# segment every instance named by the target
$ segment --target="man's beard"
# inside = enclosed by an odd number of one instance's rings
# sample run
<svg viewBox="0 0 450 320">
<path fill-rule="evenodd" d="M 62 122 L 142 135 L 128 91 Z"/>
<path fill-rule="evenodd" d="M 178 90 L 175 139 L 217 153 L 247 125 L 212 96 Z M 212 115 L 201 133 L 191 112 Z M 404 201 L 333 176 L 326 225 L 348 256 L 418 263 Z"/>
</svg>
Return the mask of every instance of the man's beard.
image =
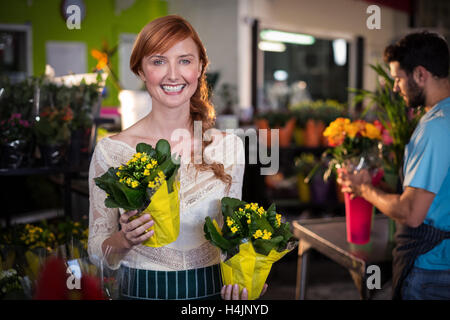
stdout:
<svg viewBox="0 0 450 320">
<path fill-rule="evenodd" d="M 425 105 L 426 98 L 424 93 L 424 89 L 421 89 L 414 80 L 412 76 L 408 76 L 408 89 L 406 95 L 406 102 L 408 107 L 413 108 L 417 108 Z"/>
</svg>

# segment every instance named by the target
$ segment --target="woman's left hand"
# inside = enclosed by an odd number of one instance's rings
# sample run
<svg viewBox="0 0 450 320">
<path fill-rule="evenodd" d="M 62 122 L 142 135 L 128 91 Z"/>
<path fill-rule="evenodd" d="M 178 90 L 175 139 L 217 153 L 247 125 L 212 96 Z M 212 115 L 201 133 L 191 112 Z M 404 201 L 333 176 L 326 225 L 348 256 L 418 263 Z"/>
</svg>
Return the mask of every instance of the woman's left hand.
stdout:
<svg viewBox="0 0 450 320">
<path fill-rule="evenodd" d="M 243 288 L 240 297 L 239 294 L 239 287 L 238 283 L 233 285 L 224 285 L 221 290 L 221 296 L 223 300 L 248 300 L 248 292 L 246 288 Z M 267 290 L 268 286 L 266 282 L 263 287 L 260 297 L 264 295 Z"/>
</svg>

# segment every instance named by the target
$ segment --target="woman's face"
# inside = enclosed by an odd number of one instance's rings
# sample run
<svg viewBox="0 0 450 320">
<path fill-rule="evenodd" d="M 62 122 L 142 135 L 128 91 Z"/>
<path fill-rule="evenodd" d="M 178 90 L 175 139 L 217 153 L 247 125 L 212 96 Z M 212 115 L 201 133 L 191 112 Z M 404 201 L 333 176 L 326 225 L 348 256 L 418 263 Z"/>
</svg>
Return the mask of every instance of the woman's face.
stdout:
<svg viewBox="0 0 450 320">
<path fill-rule="evenodd" d="M 184 106 L 189 107 L 190 99 L 197 89 L 198 83 L 198 78 L 201 76 L 202 66 L 199 59 L 198 47 L 190 37 L 177 43 L 165 52 L 152 54 L 143 58 L 142 63 L 142 69 L 139 74 L 152 98 L 152 105 L 158 105 L 173 108 Z"/>
</svg>

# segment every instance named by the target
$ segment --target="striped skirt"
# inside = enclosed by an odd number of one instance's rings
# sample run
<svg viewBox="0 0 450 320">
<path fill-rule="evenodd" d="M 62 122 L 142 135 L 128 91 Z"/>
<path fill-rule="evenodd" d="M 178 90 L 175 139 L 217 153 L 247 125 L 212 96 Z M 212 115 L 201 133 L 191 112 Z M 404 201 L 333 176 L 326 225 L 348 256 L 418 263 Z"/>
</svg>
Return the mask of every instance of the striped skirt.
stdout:
<svg viewBox="0 0 450 320">
<path fill-rule="evenodd" d="M 219 264 L 207 267 L 195 269 L 176 271 L 160 271 L 137 269 L 121 266 L 121 272 L 120 293 L 122 299 L 157 300 L 186 300 L 190 299 L 201 300 L 209 300 L 220 299 L 220 293 L 222 286 L 222 282 Z"/>
</svg>

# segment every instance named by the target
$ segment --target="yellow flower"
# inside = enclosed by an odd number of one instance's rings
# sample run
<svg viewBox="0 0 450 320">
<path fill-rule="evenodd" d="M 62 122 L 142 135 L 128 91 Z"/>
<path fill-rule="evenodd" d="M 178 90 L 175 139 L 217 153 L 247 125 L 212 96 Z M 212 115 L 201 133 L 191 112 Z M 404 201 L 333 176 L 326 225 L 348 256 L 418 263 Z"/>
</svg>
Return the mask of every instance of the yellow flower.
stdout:
<svg viewBox="0 0 450 320">
<path fill-rule="evenodd" d="M 145 169 L 143 174 L 145 175 L 143 176 L 147 176 L 150 175 L 150 171 L 147 169 Z"/>
<path fill-rule="evenodd" d="M 259 228 L 253 235 L 254 238 L 257 239 L 263 236 L 263 233 Z"/>
<path fill-rule="evenodd" d="M 263 239 L 267 240 L 271 239 L 271 237 L 272 233 L 267 231 L 266 228 L 263 232 L 262 240 Z"/>
<path fill-rule="evenodd" d="M 238 228 L 234 226 L 233 227 L 232 226 L 230 230 L 232 231 L 232 233 L 236 233 L 238 230 Z"/>
<path fill-rule="evenodd" d="M 248 217 L 247 224 L 250 224 L 251 223 L 251 219 L 249 218 Z"/>
<path fill-rule="evenodd" d="M 281 219 L 282 215 L 280 214 L 276 214 L 275 218 L 276 217 L 277 226 L 278 228 L 281 224 Z"/>
<path fill-rule="evenodd" d="M 143 155 L 141 159 L 142 162 L 147 162 L 148 159 L 146 155 Z"/>
<path fill-rule="evenodd" d="M 132 181 L 131 186 L 133 187 L 131 188 L 136 188 L 139 184 L 139 182 L 137 181 Z"/>
<path fill-rule="evenodd" d="M 260 216 L 265 213 L 265 209 L 264 211 L 263 207 L 259 207 L 258 210 L 257 210 Z"/>
<path fill-rule="evenodd" d="M 121 172 L 119 171 L 115 174 L 119 177 L 121 176 Z"/>
<path fill-rule="evenodd" d="M 232 226 L 234 222 L 233 221 L 230 217 L 227 217 L 226 222 L 229 228 L 230 227 Z"/>
<path fill-rule="evenodd" d="M 142 156 L 142 153 L 136 153 L 134 156 L 134 157 L 139 158 L 143 157 Z"/>
</svg>

